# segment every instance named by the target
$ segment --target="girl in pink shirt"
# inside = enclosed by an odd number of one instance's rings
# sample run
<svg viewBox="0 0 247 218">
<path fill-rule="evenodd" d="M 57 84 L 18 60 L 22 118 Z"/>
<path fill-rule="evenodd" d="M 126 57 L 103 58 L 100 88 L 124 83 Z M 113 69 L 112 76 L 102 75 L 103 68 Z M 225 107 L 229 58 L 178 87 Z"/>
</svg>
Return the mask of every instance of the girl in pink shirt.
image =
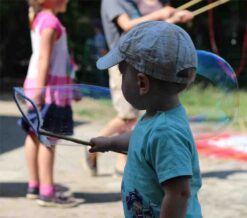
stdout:
<svg viewBox="0 0 247 218">
<path fill-rule="evenodd" d="M 64 96 L 64 91 L 48 88 L 52 85 L 60 85 L 71 84 L 72 80 L 71 76 L 68 72 L 68 63 L 69 58 L 68 51 L 66 33 L 65 29 L 55 14 L 61 12 L 65 12 L 68 0 L 29 0 L 30 12 L 30 21 L 32 45 L 33 52 L 31 58 L 27 75 L 24 84 L 25 93 L 36 102 L 40 109 L 47 108 L 43 114 L 44 122 L 42 128 L 56 133 L 73 134 L 73 127 L 72 112 L 70 104 L 72 98 L 70 93 L 66 93 L 66 99 Z M 55 149 L 51 149 L 39 142 L 37 138 L 32 132 L 26 122 L 22 119 L 22 125 L 28 133 L 25 142 L 25 147 L 29 178 L 27 196 L 30 200 L 38 198 L 37 203 L 42 206 L 53 206 L 66 207 L 75 206 L 75 202 L 73 199 L 59 196 L 56 196 L 53 177 L 54 153 Z M 46 89 L 42 89 L 45 85 Z M 31 109 L 29 112 L 32 113 Z"/>
</svg>

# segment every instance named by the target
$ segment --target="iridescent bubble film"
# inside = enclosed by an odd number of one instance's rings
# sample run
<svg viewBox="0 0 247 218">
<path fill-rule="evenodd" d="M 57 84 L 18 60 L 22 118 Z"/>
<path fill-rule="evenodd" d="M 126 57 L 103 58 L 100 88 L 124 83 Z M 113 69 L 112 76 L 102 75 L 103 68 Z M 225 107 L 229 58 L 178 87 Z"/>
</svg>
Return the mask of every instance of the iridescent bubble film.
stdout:
<svg viewBox="0 0 247 218">
<path fill-rule="evenodd" d="M 182 93 L 181 98 L 187 112 L 194 136 L 197 138 L 212 136 L 222 131 L 224 131 L 234 118 L 238 109 L 238 97 L 237 92 L 238 88 L 238 84 L 235 73 L 231 66 L 222 58 L 210 52 L 198 50 L 197 52 L 198 58 L 198 64 L 196 78 L 192 86 L 187 90 Z"/>
</svg>

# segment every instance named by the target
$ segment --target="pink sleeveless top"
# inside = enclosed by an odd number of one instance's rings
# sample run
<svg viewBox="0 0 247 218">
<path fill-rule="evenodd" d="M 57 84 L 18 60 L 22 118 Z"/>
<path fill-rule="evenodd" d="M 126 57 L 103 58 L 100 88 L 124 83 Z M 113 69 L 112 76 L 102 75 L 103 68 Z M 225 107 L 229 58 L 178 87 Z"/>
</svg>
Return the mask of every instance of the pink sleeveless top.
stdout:
<svg viewBox="0 0 247 218">
<path fill-rule="evenodd" d="M 29 89 L 33 89 L 37 87 L 38 69 L 39 58 L 40 52 L 40 43 L 41 33 L 44 29 L 48 28 L 52 28 L 56 31 L 58 36 L 55 42 L 51 55 L 50 65 L 47 79 L 46 83 L 45 96 L 45 103 L 54 103 L 61 106 L 69 105 L 71 101 L 72 95 L 71 91 L 66 90 L 62 89 L 52 89 L 48 86 L 55 85 L 59 85 L 72 84 L 72 79 L 70 73 L 68 69 L 69 65 L 69 56 L 67 44 L 67 38 L 66 31 L 56 16 L 48 12 L 40 12 L 36 17 L 33 23 L 31 34 L 32 47 L 33 53 L 30 60 L 28 71 L 24 84 L 24 88 L 31 99 L 35 91 L 27 91 Z"/>
</svg>

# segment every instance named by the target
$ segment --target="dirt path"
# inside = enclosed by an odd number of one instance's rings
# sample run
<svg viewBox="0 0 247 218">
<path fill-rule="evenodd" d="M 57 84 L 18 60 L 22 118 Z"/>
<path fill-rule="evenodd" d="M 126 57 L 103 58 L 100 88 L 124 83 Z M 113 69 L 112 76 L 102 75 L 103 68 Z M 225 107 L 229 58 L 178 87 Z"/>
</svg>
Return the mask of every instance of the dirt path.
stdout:
<svg viewBox="0 0 247 218">
<path fill-rule="evenodd" d="M 109 153 L 100 156 L 100 176 L 96 178 L 91 177 L 85 169 L 84 164 L 85 149 L 82 147 L 67 147 L 63 146 L 58 148 L 55 171 L 55 177 L 64 190 L 69 188 L 71 193 L 80 200 L 81 204 L 78 207 L 69 209 L 41 208 L 37 206 L 35 202 L 25 199 L 26 181 L 27 174 L 25 165 L 23 145 L 24 134 L 16 128 L 16 120 L 19 114 L 12 101 L 8 98 L 0 101 L 0 207 L 0 218 L 67 218 L 73 217 L 77 218 L 81 217 L 86 218 L 118 218 L 123 217 L 122 207 L 120 199 L 120 188 L 121 178 L 113 178 L 112 174 L 114 170 L 115 154 Z M 200 155 L 201 168 L 203 180 L 203 186 L 200 192 L 199 197 L 201 202 L 204 218 L 247 218 L 247 163 L 209 158 Z M 90 126 L 77 127 L 77 132 L 81 134 L 81 132 L 91 132 L 93 135 L 101 127 L 92 125 Z"/>
</svg>

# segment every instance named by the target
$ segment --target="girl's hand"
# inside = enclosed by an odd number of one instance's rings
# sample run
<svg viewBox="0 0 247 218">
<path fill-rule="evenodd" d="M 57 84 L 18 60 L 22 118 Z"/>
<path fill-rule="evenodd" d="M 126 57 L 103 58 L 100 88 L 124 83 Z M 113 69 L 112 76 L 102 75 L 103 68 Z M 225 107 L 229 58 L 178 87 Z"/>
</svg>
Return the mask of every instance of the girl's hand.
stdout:
<svg viewBox="0 0 247 218">
<path fill-rule="evenodd" d="M 193 13 L 187 10 L 183 10 L 179 12 L 180 14 L 180 23 L 185 23 L 193 19 L 194 17 Z"/>
<path fill-rule="evenodd" d="M 161 9 L 156 12 L 159 13 L 160 20 L 165 20 L 173 16 L 176 11 L 176 9 L 170 6 L 166 6 Z"/>
<path fill-rule="evenodd" d="M 106 152 L 110 150 L 111 144 L 111 138 L 105 137 L 96 137 L 98 138 L 94 138 L 90 140 L 91 149 L 90 147 L 89 152 L 93 153 L 94 152 Z"/>
<path fill-rule="evenodd" d="M 42 90 L 37 90 L 34 95 L 33 100 L 34 101 L 38 108 L 39 109 L 41 109 L 45 102 L 44 95 Z"/>
<path fill-rule="evenodd" d="M 180 10 L 182 11 L 177 11 L 174 15 L 167 19 L 166 18 L 166 22 L 171 23 L 185 23 L 193 19 L 194 16 L 193 13 L 187 10 Z"/>
<path fill-rule="evenodd" d="M 82 95 L 80 91 L 81 90 L 73 90 L 73 100 L 75 100 L 77 102 L 81 100 L 82 100 Z"/>
</svg>

